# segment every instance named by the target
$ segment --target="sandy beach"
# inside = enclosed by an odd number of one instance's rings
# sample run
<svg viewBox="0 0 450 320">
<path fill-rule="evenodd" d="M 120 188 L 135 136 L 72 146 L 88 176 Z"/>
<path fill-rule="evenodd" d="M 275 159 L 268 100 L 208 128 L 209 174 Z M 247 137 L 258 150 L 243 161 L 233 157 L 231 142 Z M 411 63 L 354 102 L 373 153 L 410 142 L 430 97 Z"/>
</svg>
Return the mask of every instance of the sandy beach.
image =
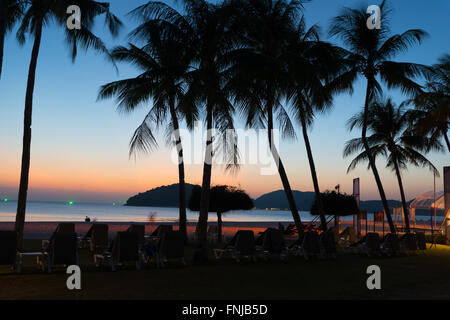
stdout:
<svg viewBox="0 0 450 320">
<path fill-rule="evenodd" d="M 43 239 L 48 238 L 57 227 L 58 222 L 25 222 L 24 238 L 29 239 Z M 224 222 L 223 227 L 223 232 L 224 236 L 231 236 L 239 229 L 250 229 L 257 233 L 264 231 L 267 227 L 278 227 L 278 223 L 270 222 Z M 145 224 L 146 228 L 146 233 L 150 233 L 155 230 L 158 224 L 154 223 L 154 224 L 130 222 L 129 223 L 123 222 L 100 222 L 109 224 L 109 233 L 112 238 L 119 231 L 125 231 L 131 223 L 141 224 Z M 75 225 L 75 230 L 78 235 L 82 236 L 88 231 L 92 223 L 76 222 Z M 0 230 L 14 230 L 14 222 L 0 222 Z M 196 223 L 192 222 L 188 222 L 187 230 L 189 235 L 192 235 L 195 230 Z M 161 224 L 172 224 L 177 228 L 175 223 L 158 223 Z"/>
<path fill-rule="evenodd" d="M 223 236 L 230 237 L 236 233 L 239 229 L 248 229 L 252 230 L 257 234 L 270 227 L 278 228 L 278 222 L 231 222 L 223 222 Z M 59 222 L 29 222 L 25 223 L 24 238 L 29 239 L 44 239 L 50 237 Z M 118 231 L 124 231 L 132 224 L 145 224 L 146 233 L 151 233 L 160 224 L 171 224 L 177 230 L 177 222 L 171 222 L 144 223 L 140 222 L 106 222 L 102 221 L 97 223 L 105 223 L 109 225 L 109 231 L 110 237 L 114 237 Z M 375 231 L 381 234 L 389 232 L 389 227 L 386 221 L 384 227 L 381 223 L 377 223 L 374 228 L 373 221 L 367 221 L 367 231 L 371 232 Z M 93 223 L 79 222 L 75 222 L 75 231 L 80 236 L 85 234 Z M 14 230 L 14 222 L 0 222 L 0 230 Z M 196 222 L 191 221 L 187 223 L 187 227 L 188 235 L 191 236 L 195 230 Z M 352 225 L 352 220 L 340 221 L 340 230 Z M 361 233 L 365 235 L 366 227 L 366 221 L 361 221 Z M 418 224 L 414 227 L 421 228 L 430 229 L 429 225 L 422 224 Z M 209 225 L 215 225 L 217 222 L 210 222 Z M 289 223 L 282 222 L 285 228 Z M 328 226 L 334 226 L 333 221 Z"/>
</svg>

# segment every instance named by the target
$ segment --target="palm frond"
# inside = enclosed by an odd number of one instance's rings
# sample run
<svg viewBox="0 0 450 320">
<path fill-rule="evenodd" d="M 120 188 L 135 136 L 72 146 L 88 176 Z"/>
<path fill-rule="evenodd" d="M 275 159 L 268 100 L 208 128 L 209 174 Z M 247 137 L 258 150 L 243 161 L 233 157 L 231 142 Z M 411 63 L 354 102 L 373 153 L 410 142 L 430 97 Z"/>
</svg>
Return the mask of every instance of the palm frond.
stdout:
<svg viewBox="0 0 450 320">
<path fill-rule="evenodd" d="M 421 85 L 410 79 L 425 75 L 429 71 L 428 67 L 419 64 L 409 63 L 404 63 L 389 61 L 383 61 L 379 66 L 379 73 L 382 80 L 387 84 L 388 88 L 397 88 L 401 90 L 404 94 L 412 95 L 416 95 L 421 93 L 423 89 Z"/>
<path fill-rule="evenodd" d="M 423 40 L 428 34 L 424 31 L 420 29 L 411 29 L 401 34 L 394 35 L 387 39 L 378 50 L 376 57 L 380 61 L 391 58 L 400 53 L 406 52 L 411 46 L 416 43 L 420 44 Z"/>
<path fill-rule="evenodd" d="M 147 115 L 142 123 L 138 126 L 133 135 L 130 141 L 129 155 L 130 157 L 135 156 L 135 157 L 140 153 L 149 153 L 159 146 L 158 145 L 157 141 L 153 134 L 152 130 L 149 125 L 151 119 L 150 115 Z"/>
</svg>

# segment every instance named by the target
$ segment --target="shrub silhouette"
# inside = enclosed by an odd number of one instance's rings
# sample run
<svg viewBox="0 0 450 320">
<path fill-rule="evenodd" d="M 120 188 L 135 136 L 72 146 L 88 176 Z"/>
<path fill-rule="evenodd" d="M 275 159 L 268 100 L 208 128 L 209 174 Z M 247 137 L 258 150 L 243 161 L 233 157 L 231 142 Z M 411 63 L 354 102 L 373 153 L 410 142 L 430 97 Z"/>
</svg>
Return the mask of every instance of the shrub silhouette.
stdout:
<svg viewBox="0 0 450 320">
<path fill-rule="evenodd" d="M 218 185 L 211 188 L 209 212 L 216 212 L 218 219 L 218 242 L 220 242 L 222 238 L 222 214 L 234 210 L 249 210 L 254 207 L 253 200 L 242 190 L 235 187 L 224 185 Z M 192 191 L 188 206 L 191 211 L 200 211 L 201 186 L 194 186 Z"/>
</svg>

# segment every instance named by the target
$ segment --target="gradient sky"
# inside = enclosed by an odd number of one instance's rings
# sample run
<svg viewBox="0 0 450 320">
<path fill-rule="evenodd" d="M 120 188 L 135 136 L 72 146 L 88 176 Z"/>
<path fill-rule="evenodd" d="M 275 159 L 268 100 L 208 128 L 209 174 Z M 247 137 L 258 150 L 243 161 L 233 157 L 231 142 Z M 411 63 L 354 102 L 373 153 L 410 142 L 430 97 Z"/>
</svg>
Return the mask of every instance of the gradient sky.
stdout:
<svg viewBox="0 0 450 320">
<path fill-rule="evenodd" d="M 118 79 L 135 76 L 137 71 L 125 64 L 119 64 L 119 76 L 102 55 L 80 52 L 75 64 L 71 63 L 62 32 L 50 25 L 44 31 L 38 64 L 34 100 L 33 129 L 29 199 L 57 201 L 122 202 L 132 195 L 161 185 L 176 183 L 178 179 L 177 166 L 170 161 L 170 150 L 163 146 L 153 154 L 135 159 L 128 158 L 128 144 L 133 131 L 142 120 L 148 107 L 144 107 L 132 114 L 118 114 L 113 100 L 95 102 L 99 86 Z M 360 110 L 364 101 L 364 82 L 355 85 L 355 93 L 351 97 L 346 94 L 336 97 L 333 110 L 324 115 L 319 115 L 310 134 L 321 190 L 330 189 L 340 183 L 344 192 L 351 193 L 353 177 L 361 177 L 361 200 L 380 199 L 372 175 L 363 165 L 349 174 L 345 172 L 351 159 L 343 159 L 342 152 L 345 141 L 358 135 L 347 131 L 345 123 L 354 113 Z M 0 84 L 0 198 L 16 199 L 19 180 L 25 91 L 32 41 L 21 47 L 16 44 L 13 33 L 6 40 L 4 70 Z M 399 33 L 411 28 L 422 28 L 431 35 L 422 45 L 413 47 L 407 54 L 400 55 L 396 60 L 431 64 L 450 49 L 450 2 L 442 0 L 390 0 L 392 10 L 391 25 L 393 33 Z M 278 175 L 261 177 L 259 165 L 244 165 L 236 175 L 225 174 L 222 167 L 213 167 L 212 184 L 223 183 L 242 186 L 253 197 L 282 188 Z M 281 153 L 293 190 L 312 191 L 312 182 L 302 137 L 298 131 L 298 140 L 281 142 Z M 307 24 L 319 24 L 325 31 L 331 18 L 344 6 L 377 4 L 381 1 L 364 2 L 351 0 L 316 0 L 304 5 Z M 134 0 L 111 0 L 112 11 L 120 17 L 126 25 L 120 37 L 114 40 L 106 34 L 100 19 L 95 31 L 110 47 L 126 44 L 126 34 L 137 25 L 127 17 L 125 13 L 146 2 Z M 408 199 L 433 189 L 433 176 L 428 170 L 412 168 L 403 176 Z M 399 199 L 398 185 L 392 172 L 384 168 L 384 159 L 379 159 L 378 164 L 388 198 Z M 202 165 L 187 165 L 186 170 L 186 182 L 201 184 Z M 429 154 L 430 159 L 441 172 L 444 165 L 450 165 L 449 155 L 443 154 Z M 397 91 L 390 91 L 390 95 L 399 103 L 404 99 Z M 442 190 L 442 178 L 437 178 L 437 188 Z M 242 123 L 238 120 L 235 127 L 242 128 Z"/>
</svg>

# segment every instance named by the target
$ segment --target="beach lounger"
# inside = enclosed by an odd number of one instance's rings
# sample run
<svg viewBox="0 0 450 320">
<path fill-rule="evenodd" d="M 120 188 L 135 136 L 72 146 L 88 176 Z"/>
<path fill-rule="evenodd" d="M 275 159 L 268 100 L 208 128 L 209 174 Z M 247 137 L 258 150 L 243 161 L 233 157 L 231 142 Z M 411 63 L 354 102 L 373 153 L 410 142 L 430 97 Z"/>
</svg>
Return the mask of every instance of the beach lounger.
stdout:
<svg viewBox="0 0 450 320">
<path fill-rule="evenodd" d="M 43 251 L 47 251 L 50 243 L 55 235 L 55 234 L 60 233 L 75 233 L 75 224 L 73 223 L 59 223 L 49 239 L 47 240 L 43 240 L 42 243 L 42 249 Z"/>
<path fill-rule="evenodd" d="M 75 224 L 73 223 L 59 223 L 56 228 L 55 233 L 75 233 Z"/>
<path fill-rule="evenodd" d="M 353 227 L 346 227 L 341 233 L 339 236 L 339 244 L 343 246 L 344 248 L 346 247 L 350 247 L 350 246 L 358 241 L 355 230 Z"/>
<path fill-rule="evenodd" d="M 358 251 L 358 249 L 359 245 L 364 241 L 358 240 L 355 229 L 352 227 L 347 227 L 339 234 L 338 238 L 339 238 L 337 243 L 340 248 L 344 251 L 348 251 L 353 252 Z"/>
<path fill-rule="evenodd" d="M 312 257 L 317 257 L 321 254 L 320 247 L 320 238 L 317 232 L 313 231 L 309 231 L 304 234 L 303 242 L 301 247 L 303 255 L 306 260 L 308 260 Z"/>
<path fill-rule="evenodd" d="M 290 236 L 296 235 L 298 232 L 295 224 L 294 223 L 290 223 L 292 224 L 289 224 L 287 228 L 283 231 L 284 234 Z"/>
<path fill-rule="evenodd" d="M 337 250 L 334 231 L 330 229 L 325 232 L 321 233 L 320 237 L 321 253 L 322 257 L 327 258 L 331 258 L 335 259 L 337 255 Z"/>
<path fill-rule="evenodd" d="M 0 265 L 10 265 L 14 268 L 20 273 L 18 264 L 17 245 L 17 233 L 14 231 L 0 231 Z"/>
<path fill-rule="evenodd" d="M 152 232 L 151 237 L 152 238 L 154 238 L 161 239 L 163 234 L 166 232 L 171 231 L 173 231 L 173 226 L 171 225 L 160 225 Z"/>
<path fill-rule="evenodd" d="M 381 255 L 381 250 L 380 239 L 378 233 L 367 233 L 367 234 L 364 238 L 364 240 L 360 247 L 361 247 L 362 251 L 368 255 L 369 257 Z"/>
<path fill-rule="evenodd" d="M 339 228 L 335 226 L 332 227 L 327 230 L 327 232 L 331 232 L 333 236 L 335 243 L 338 244 L 339 240 Z"/>
<path fill-rule="evenodd" d="M 270 255 L 274 254 L 279 255 L 280 259 L 284 261 L 286 250 L 287 250 L 285 242 L 283 233 L 280 229 L 268 228 L 256 239 L 255 243 L 255 247 L 257 251 L 261 254 L 266 261 Z"/>
<path fill-rule="evenodd" d="M 395 234 L 389 233 L 384 236 L 384 237 L 382 241 L 381 248 L 382 252 L 390 256 L 398 254 L 400 250 L 400 244 L 398 236 Z"/>
<path fill-rule="evenodd" d="M 305 233 L 305 232 L 302 231 L 297 239 L 290 245 L 287 247 L 288 252 L 296 256 L 297 256 L 304 253 L 302 251 L 302 246 Z"/>
<path fill-rule="evenodd" d="M 127 230 L 127 232 L 133 232 L 137 234 L 138 240 L 138 244 L 141 246 L 145 241 L 145 225 L 139 224 L 132 224 Z"/>
<path fill-rule="evenodd" d="M 160 241 L 157 256 L 156 254 L 157 262 L 157 267 L 163 267 L 166 265 L 163 263 L 170 259 L 179 259 L 183 265 L 186 265 L 184 254 L 184 245 L 185 239 L 183 233 L 180 231 L 166 231 L 163 235 Z"/>
<path fill-rule="evenodd" d="M 405 233 L 400 239 L 400 244 L 401 250 L 407 254 L 407 255 L 411 253 L 417 253 L 417 238 L 416 234 L 410 233 Z"/>
<path fill-rule="evenodd" d="M 52 237 L 47 248 L 39 259 L 43 259 L 40 262 L 43 271 L 47 268 L 48 273 L 52 273 L 52 266 L 59 265 L 69 266 L 70 265 L 78 265 L 77 237 L 76 233 L 55 232 Z"/>
<path fill-rule="evenodd" d="M 103 262 L 107 262 L 110 264 L 112 271 L 116 270 L 115 266 L 120 263 L 121 264 L 128 262 L 136 262 L 136 269 L 140 271 L 141 265 L 141 259 L 140 255 L 138 251 L 138 238 L 137 234 L 133 232 L 122 231 L 117 233 L 116 237 L 110 247 L 110 250 L 105 252 L 101 254 L 94 254 L 94 260 L 97 267 L 102 265 Z"/>
<path fill-rule="evenodd" d="M 417 232 L 415 233 L 417 241 L 417 246 L 418 250 L 424 253 L 427 249 L 426 247 L 426 243 L 425 234 L 422 232 Z"/>
<path fill-rule="evenodd" d="M 216 259 L 220 259 L 225 253 L 229 253 L 238 263 L 242 257 L 246 257 L 250 259 L 256 260 L 256 255 L 255 241 L 254 234 L 252 230 L 239 230 L 233 237 L 227 245 L 222 249 L 213 249 Z"/>
<path fill-rule="evenodd" d="M 218 226 L 216 225 L 211 225 L 209 226 L 208 227 L 207 234 L 207 238 L 208 242 L 221 242 L 222 240 L 223 239 L 218 239 Z"/>
<path fill-rule="evenodd" d="M 87 245 L 92 253 L 102 253 L 109 248 L 108 228 L 109 228 L 107 224 L 93 224 L 84 237 L 83 236 L 82 242 Z"/>
</svg>

